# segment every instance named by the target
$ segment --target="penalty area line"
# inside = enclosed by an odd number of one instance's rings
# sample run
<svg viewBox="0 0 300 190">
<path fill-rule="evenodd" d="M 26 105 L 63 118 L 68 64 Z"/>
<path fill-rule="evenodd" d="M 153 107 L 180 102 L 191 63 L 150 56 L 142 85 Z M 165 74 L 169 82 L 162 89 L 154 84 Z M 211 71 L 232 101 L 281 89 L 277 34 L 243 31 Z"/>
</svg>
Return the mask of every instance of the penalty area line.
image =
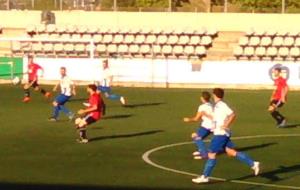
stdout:
<svg viewBox="0 0 300 190">
<path fill-rule="evenodd" d="M 167 171 L 175 173 L 185 175 L 191 176 L 195 177 L 200 175 L 197 174 L 188 172 L 174 169 L 163 166 L 158 164 L 154 162 L 150 159 L 150 155 L 155 152 L 165 149 L 174 147 L 179 146 L 188 145 L 186 144 L 191 144 L 194 142 L 183 142 L 179 143 L 176 143 L 157 147 L 147 151 L 142 155 L 142 159 L 148 164 L 154 167 Z M 298 189 L 300 190 L 300 187 L 295 186 L 281 185 L 263 183 L 247 181 L 239 180 L 228 180 L 224 178 L 214 177 L 210 177 L 210 179 L 226 182 L 241 184 L 251 185 L 269 187 L 285 189 Z M 247 136 L 233 137 L 230 139 L 237 140 L 253 139 L 258 138 L 267 138 L 288 137 L 300 137 L 300 134 L 278 134 L 272 135 L 261 135 Z"/>
</svg>

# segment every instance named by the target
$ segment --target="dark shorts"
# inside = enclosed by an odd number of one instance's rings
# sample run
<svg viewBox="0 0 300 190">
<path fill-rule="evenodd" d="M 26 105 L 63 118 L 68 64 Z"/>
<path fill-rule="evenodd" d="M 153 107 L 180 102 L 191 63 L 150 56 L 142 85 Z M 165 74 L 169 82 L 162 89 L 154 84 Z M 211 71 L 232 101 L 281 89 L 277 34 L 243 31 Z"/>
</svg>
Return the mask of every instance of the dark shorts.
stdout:
<svg viewBox="0 0 300 190">
<path fill-rule="evenodd" d="M 199 127 L 201 128 L 198 128 L 197 133 L 198 137 L 202 137 L 200 138 L 203 139 L 207 137 L 208 135 L 212 133 L 211 130 L 207 129 L 203 127 Z"/>
<path fill-rule="evenodd" d="M 87 116 L 83 118 L 86 122 L 88 126 L 89 125 L 97 121 L 97 120 L 92 117 L 88 115 L 89 116 Z"/>
<path fill-rule="evenodd" d="M 38 87 L 39 85 L 37 81 L 35 81 L 31 86 L 34 88 Z M 32 81 L 33 80 L 29 80 L 29 85 Z"/>
<path fill-rule="evenodd" d="M 55 100 L 59 105 L 64 105 L 71 97 L 72 96 L 67 96 L 63 94 L 61 94 L 59 95 L 55 98 Z"/>
<path fill-rule="evenodd" d="M 276 105 L 277 108 L 279 108 L 283 106 L 284 104 L 284 103 L 278 100 L 272 100 L 270 103 L 270 105 Z"/>
<path fill-rule="evenodd" d="M 233 143 L 230 139 L 231 138 L 225 135 L 214 135 L 212 139 L 210 144 L 209 151 L 209 152 L 214 153 L 219 153 L 224 151 L 226 147 L 231 149 L 234 148 L 234 144 Z"/>
<path fill-rule="evenodd" d="M 111 88 L 109 87 L 102 86 L 98 86 L 97 89 L 102 93 L 110 93 L 111 92 Z"/>
</svg>

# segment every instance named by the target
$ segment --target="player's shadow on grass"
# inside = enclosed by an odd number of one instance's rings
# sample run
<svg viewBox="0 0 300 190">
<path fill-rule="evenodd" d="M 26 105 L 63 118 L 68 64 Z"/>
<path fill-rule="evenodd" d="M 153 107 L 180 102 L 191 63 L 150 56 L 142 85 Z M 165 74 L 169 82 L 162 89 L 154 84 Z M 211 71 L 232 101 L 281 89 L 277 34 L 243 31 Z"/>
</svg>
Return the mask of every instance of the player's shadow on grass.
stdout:
<svg viewBox="0 0 300 190">
<path fill-rule="evenodd" d="M 123 119 L 128 118 L 134 116 L 131 114 L 122 114 L 118 115 L 107 115 L 109 116 L 105 115 L 102 119 L 106 120 L 109 119 Z"/>
<path fill-rule="evenodd" d="M 279 143 L 272 142 L 270 143 L 266 143 L 252 146 L 242 147 L 237 147 L 237 150 L 240 151 L 246 151 L 250 150 L 263 148 L 271 146 L 278 144 Z"/>
<path fill-rule="evenodd" d="M 280 129 L 291 128 L 300 127 L 300 124 L 290 124 L 286 125 L 282 127 L 280 127 Z"/>
<path fill-rule="evenodd" d="M 157 106 L 158 106 L 166 103 L 162 102 L 155 102 L 153 103 L 144 103 L 130 104 L 123 106 L 126 108 L 133 108 L 142 107 Z"/>
<path fill-rule="evenodd" d="M 106 136 L 102 136 L 89 139 L 89 141 L 96 141 L 109 139 L 124 138 L 138 137 L 139 136 L 152 135 L 158 133 L 164 132 L 164 130 L 151 130 L 153 131 L 148 131 L 136 133 L 124 134 L 114 135 Z"/>
<path fill-rule="evenodd" d="M 259 176 L 267 179 L 273 182 L 278 181 L 284 180 L 290 178 L 294 176 L 298 176 L 299 174 L 300 168 L 300 164 L 296 165 L 290 166 L 278 166 L 278 168 L 272 171 L 267 172 L 263 172 L 259 174 Z M 293 173 L 291 172 L 295 172 L 293 176 L 289 175 L 288 177 L 281 177 L 277 175 L 279 175 L 289 173 Z M 237 180 L 245 180 L 245 179 L 253 177 L 253 175 L 249 175 L 236 179 Z"/>
</svg>

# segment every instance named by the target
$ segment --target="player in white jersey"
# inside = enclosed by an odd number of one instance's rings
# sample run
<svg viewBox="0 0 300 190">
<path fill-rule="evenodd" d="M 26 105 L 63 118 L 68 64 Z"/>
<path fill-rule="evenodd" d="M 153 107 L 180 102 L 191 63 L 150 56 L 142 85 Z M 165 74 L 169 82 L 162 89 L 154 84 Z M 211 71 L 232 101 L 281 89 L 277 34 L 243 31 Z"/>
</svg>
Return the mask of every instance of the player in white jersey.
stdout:
<svg viewBox="0 0 300 190">
<path fill-rule="evenodd" d="M 108 60 L 106 59 L 102 61 L 103 63 L 103 69 L 101 75 L 100 83 L 98 86 L 98 90 L 102 93 L 109 99 L 114 100 L 118 100 L 120 101 L 122 105 L 126 105 L 126 101 L 124 97 L 116 94 L 113 94 L 111 88 L 112 83 L 113 79 L 113 75 L 109 67 Z"/>
<path fill-rule="evenodd" d="M 214 131 L 214 135 L 211 142 L 208 155 L 208 159 L 205 164 L 204 170 L 201 176 L 191 180 L 195 183 L 207 183 L 212 172 L 216 164 L 216 154 L 225 150 L 228 155 L 236 158 L 242 162 L 246 164 L 254 170 L 254 176 L 258 175 L 259 171 L 259 162 L 253 161 L 250 157 L 243 153 L 239 152 L 234 149 L 234 145 L 230 139 L 231 134 L 230 130 L 230 126 L 236 117 L 234 112 L 232 110 L 223 100 L 224 94 L 224 90 L 220 88 L 215 88 L 213 91 L 213 96 L 215 104 L 212 117 L 215 125 Z"/>
<path fill-rule="evenodd" d="M 213 106 L 211 102 L 210 101 L 211 96 L 209 92 L 205 91 L 203 91 L 201 95 L 200 100 L 202 103 L 198 108 L 197 112 L 194 117 L 187 117 L 183 118 L 184 123 L 185 122 L 194 122 L 201 121 L 198 128 L 197 132 L 192 133 L 191 137 L 196 145 L 198 150 L 193 153 L 194 159 L 198 159 L 207 158 L 207 149 L 203 140 L 209 135 L 212 133 L 213 123 L 213 121 L 206 115 L 212 115 L 213 110 Z"/>
<path fill-rule="evenodd" d="M 53 108 L 54 106 L 52 118 L 51 116 L 49 119 L 51 121 L 57 121 L 58 116 L 60 111 L 63 111 L 69 118 L 71 120 L 73 119 L 74 115 L 71 111 L 64 106 L 65 103 L 70 99 L 72 95 L 76 95 L 75 86 L 73 81 L 67 76 L 65 67 L 61 67 L 60 69 L 60 73 L 61 77 L 60 82 L 54 86 L 53 91 L 56 91 L 59 85 L 61 89 L 61 93 L 57 96 L 53 102 Z"/>
</svg>

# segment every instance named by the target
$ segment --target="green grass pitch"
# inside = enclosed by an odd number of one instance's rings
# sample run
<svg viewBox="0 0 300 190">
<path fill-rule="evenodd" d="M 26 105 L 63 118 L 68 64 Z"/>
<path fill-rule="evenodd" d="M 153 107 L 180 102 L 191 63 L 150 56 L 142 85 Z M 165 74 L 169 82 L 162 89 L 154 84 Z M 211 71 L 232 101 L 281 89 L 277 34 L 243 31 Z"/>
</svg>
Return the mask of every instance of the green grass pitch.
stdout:
<svg viewBox="0 0 300 190">
<path fill-rule="evenodd" d="M 127 96 L 129 107 L 123 107 L 117 102 L 106 100 L 107 108 L 107 115 L 100 121 L 88 127 L 88 135 L 91 141 L 87 144 L 78 144 L 75 140 L 77 135 L 72 123 L 62 113 L 59 122 L 52 122 L 46 121 L 52 111 L 51 100 L 46 100 L 38 93 L 32 91 L 32 102 L 25 104 L 21 102 L 23 94 L 21 86 L 0 85 L 0 115 L 1 127 L 0 137 L 1 141 L 0 146 L 1 153 L 0 160 L 0 189 L 86 189 L 90 190 L 107 189 L 130 189 L 169 190 L 206 189 L 213 190 L 226 189 L 230 190 L 243 189 L 251 190 L 274 189 L 283 189 L 287 186 L 300 190 L 300 137 L 251 138 L 234 141 L 238 149 L 242 150 L 255 159 L 261 161 L 262 173 L 259 177 L 254 177 L 251 170 L 236 160 L 223 155 L 219 155 L 217 165 L 213 173 L 213 177 L 224 178 L 227 182 L 213 181 L 209 184 L 197 185 L 191 182 L 192 176 L 179 174 L 159 169 L 145 163 L 142 159 L 142 155 L 148 150 L 165 145 L 190 141 L 190 134 L 197 128 L 198 124 L 187 124 L 182 122 L 183 116 L 191 116 L 196 112 L 199 102 L 199 96 L 202 89 L 163 89 L 141 88 L 114 88 L 114 92 Z M 237 119 L 233 126 L 233 137 L 260 135 L 300 134 L 300 117 L 300 99 L 299 92 L 290 92 L 288 102 L 281 110 L 287 117 L 291 128 L 281 129 L 276 128 L 273 121 L 267 111 L 268 103 L 271 91 L 265 90 L 226 90 L 225 100 L 237 112 Z M 150 159 L 154 162 L 165 167 L 192 173 L 200 174 L 204 164 L 203 160 L 193 160 L 191 154 L 194 150 L 194 144 L 181 145 L 160 150 L 150 155 Z M 65 105 L 73 111 L 82 108 L 82 103 L 87 97 L 84 87 L 78 87 L 78 95 Z M 252 185 L 246 182 L 253 182 L 261 184 L 272 184 L 276 186 Z M 235 180 L 245 181 L 245 184 L 232 182 Z M 51 89 L 52 85 L 45 88 Z"/>
</svg>

